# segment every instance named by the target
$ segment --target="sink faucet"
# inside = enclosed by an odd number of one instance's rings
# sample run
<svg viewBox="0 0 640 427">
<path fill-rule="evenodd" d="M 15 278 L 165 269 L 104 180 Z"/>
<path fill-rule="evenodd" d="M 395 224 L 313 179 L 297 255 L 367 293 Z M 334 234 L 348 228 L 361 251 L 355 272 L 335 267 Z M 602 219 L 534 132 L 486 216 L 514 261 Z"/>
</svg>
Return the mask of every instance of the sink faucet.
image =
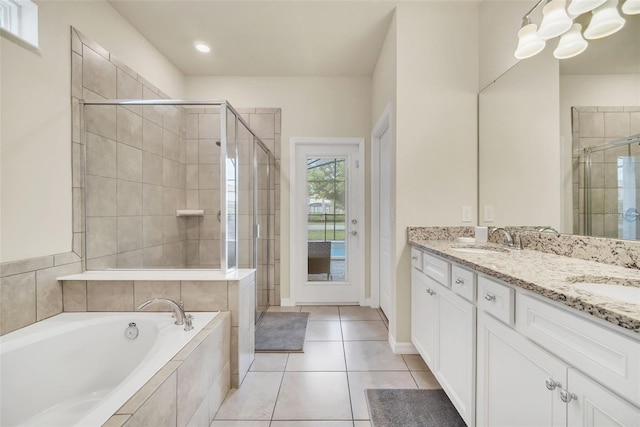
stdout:
<svg viewBox="0 0 640 427">
<path fill-rule="evenodd" d="M 538 229 L 537 231 L 541 233 L 547 232 L 551 232 L 556 234 L 557 235 L 560 233 L 552 227 L 548 226 L 546 226 Z"/>
<path fill-rule="evenodd" d="M 496 227 L 498 228 L 492 228 L 491 231 L 492 234 L 497 232 L 498 233 L 502 233 L 504 238 L 504 242 L 506 246 L 511 247 L 513 247 L 513 239 L 511 235 L 505 228 L 501 227 Z"/>
<path fill-rule="evenodd" d="M 192 320 L 193 316 L 185 314 L 183 308 L 177 303 L 171 300 L 162 298 L 153 298 L 144 302 L 137 307 L 138 311 L 139 310 L 143 309 L 150 305 L 155 304 L 162 304 L 167 305 L 172 308 L 175 314 L 176 319 L 175 324 L 178 325 L 185 325 L 184 331 L 188 331 L 193 329 Z"/>
</svg>

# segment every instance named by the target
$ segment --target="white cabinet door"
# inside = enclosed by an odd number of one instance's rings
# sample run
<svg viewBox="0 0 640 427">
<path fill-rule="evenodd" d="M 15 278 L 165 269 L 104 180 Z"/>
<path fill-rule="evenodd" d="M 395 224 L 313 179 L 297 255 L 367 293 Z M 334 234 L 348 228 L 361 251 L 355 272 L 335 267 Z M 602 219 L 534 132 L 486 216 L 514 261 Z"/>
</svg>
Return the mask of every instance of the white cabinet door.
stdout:
<svg viewBox="0 0 640 427">
<path fill-rule="evenodd" d="M 477 425 L 496 427 L 535 426 L 565 426 L 567 409 L 559 394 L 562 387 L 558 386 L 553 390 L 546 389 L 547 380 L 557 382 L 565 387 L 567 369 L 566 365 L 526 339 L 515 331 L 484 312 L 479 311 L 478 315 L 477 414 Z"/>
<path fill-rule="evenodd" d="M 431 370 L 435 372 L 435 338 L 437 315 L 437 295 L 434 290 L 437 285 L 431 278 L 412 267 L 411 324 L 411 338 L 412 342 Z"/>
<path fill-rule="evenodd" d="M 586 377 L 574 369 L 569 369 L 568 377 L 569 391 L 577 397 L 568 403 L 568 426 L 573 427 L 593 427 L 616 426 L 635 427 L 640 426 L 640 409 L 628 403 L 621 398 L 615 395 L 602 386 Z"/>
<path fill-rule="evenodd" d="M 475 426 L 475 363 L 476 341 L 476 309 L 474 305 L 446 288 L 440 286 L 437 290 L 438 314 L 436 345 L 438 354 L 437 359 L 437 366 L 435 374 L 446 393 L 468 426 Z"/>
</svg>

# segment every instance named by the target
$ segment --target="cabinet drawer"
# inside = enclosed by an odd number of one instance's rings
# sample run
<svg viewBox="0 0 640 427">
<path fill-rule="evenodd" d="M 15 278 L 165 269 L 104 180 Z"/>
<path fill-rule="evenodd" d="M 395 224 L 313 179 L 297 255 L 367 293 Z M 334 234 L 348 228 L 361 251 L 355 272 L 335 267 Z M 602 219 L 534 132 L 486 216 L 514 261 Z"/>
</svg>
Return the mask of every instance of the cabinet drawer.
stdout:
<svg viewBox="0 0 640 427">
<path fill-rule="evenodd" d="M 451 280 L 451 284 L 452 290 L 464 298 L 471 302 L 475 302 L 476 277 L 475 273 L 456 265 L 452 265 Z"/>
<path fill-rule="evenodd" d="M 446 261 L 425 253 L 423 253 L 423 272 L 425 273 L 438 282 L 447 287 L 450 287 L 450 264 Z"/>
<path fill-rule="evenodd" d="M 638 382 L 640 375 L 640 341 L 619 334 L 615 331 L 572 313 L 568 310 L 551 305 L 536 298 L 519 292 L 517 298 L 517 316 L 516 329 L 522 334 L 583 372 L 587 373 L 594 379 L 627 399 L 637 406 L 640 406 L 640 386 Z"/>
<path fill-rule="evenodd" d="M 422 251 L 416 248 L 411 248 L 411 263 L 412 267 L 422 271 Z"/>
<path fill-rule="evenodd" d="M 498 319 L 510 325 L 514 325 L 515 308 L 514 310 L 515 291 L 510 287 L 483 277 L 478 277 L 478 306 Z"/>
</svg>

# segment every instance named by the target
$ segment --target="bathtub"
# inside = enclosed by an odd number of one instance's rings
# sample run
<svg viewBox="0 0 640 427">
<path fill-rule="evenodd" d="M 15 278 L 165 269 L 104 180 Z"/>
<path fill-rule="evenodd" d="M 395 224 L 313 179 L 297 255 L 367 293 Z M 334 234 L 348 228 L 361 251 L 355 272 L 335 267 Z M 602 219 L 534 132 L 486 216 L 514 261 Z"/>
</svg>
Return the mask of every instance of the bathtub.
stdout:
<svg viewBox="0 0 640 427">
<path fill-rule="evenodd" d="M 182 326 L 175 325 L 170 313 L 121 312 L 117 313 L 63 313 L 0 337 L 0 425 L 4 427 L 17 425 L 36 426 L 100 426 L 216 316 L 217 312 L 199 312 L 194 314 L 193 330 L 185 332 Z M 134 339 L 125 338 L 125 331 L 131 322 L 135 323 L 140 335 Z"/>
</svg>

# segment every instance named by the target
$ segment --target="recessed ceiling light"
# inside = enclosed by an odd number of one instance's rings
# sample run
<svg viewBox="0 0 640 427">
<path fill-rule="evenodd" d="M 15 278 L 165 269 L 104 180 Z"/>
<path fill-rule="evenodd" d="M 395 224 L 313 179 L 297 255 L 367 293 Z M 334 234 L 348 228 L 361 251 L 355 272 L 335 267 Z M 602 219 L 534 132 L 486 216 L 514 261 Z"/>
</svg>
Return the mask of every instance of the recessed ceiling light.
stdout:
<svg viewBox="0 0 640 427">
<path fill-rule="evenodd" d="M 195 42 L 194 45 L 195 49 L 202 53 L 208 53 L 212 50 L 211 49 L 206 43 L 202 42 Z"/>
</svg>

